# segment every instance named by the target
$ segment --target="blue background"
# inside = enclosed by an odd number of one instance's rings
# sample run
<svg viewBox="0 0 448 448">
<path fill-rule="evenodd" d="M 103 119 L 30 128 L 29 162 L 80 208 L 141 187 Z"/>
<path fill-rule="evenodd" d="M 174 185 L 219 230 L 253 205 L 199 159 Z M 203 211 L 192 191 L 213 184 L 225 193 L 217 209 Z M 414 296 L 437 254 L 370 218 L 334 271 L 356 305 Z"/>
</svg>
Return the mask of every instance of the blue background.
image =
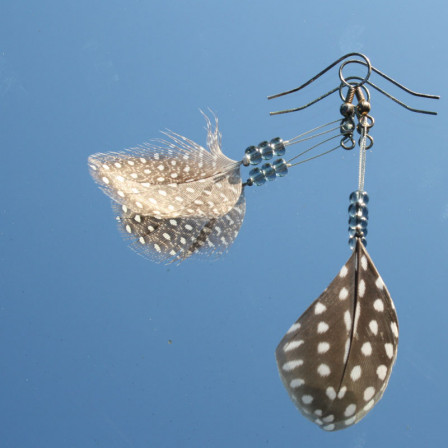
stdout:
<svg viewBox="0 0 448 448">
<path fill-rule="evenodd" d="M 448 398 L 447 359 L 448 146 L 446 129 L 448 65 L 446 55 L 446 1 L 307 2 L 227 1 L 11 1 L 3 1 L 0 10 L 0 140 L 1 144 L 0 209 L 0 444 L 6 448 L 63 447 L 315 447 L 442 446 Z M 108 200 L 89 177 L 86 161 L 89 154 L 128 148 L 158 136 L 167 127 L 205 145 L 204 120 L 197 109 L 211 107 L 219 116 L 225 154 L 239 160 L 247 146 L 279 135 L 286 138 L 338 117 L 339 100 L 334 96 L 304 112 L 270 118 L 268 111 L 301 105 L 339 84 L 335 70 L 301 93 L 268 102 L 266 96 L 298 85 L 350 50 L 365 52 L 376 66 L 414 90 L 443 95 L 440 102 L 412 98 L 377 77 L 371 79 L 413 106 L 438 110 L 438 117 L 412 114 L 372 90 L 375 147 L 367 156 L 366 190 L 371 194 L 368 250 L 396 302 L 400 325 L 399 357 L 384 398 L 362 422 L 339 433 L 325 433 L 299 415 L 279 380 L 273 351 L 288 327 L 325 288 L 349 256 L 346 230 L 348 195 L 357 187 L 357 153 L 340 151 L 295 169 L 284 179 L 247 191 L 247 215 L 239 236 L 228 254 L 215 262 L 188 260 L 179 267 L 153 264 L 132 252 L 120 238 Z"/>
</svg>

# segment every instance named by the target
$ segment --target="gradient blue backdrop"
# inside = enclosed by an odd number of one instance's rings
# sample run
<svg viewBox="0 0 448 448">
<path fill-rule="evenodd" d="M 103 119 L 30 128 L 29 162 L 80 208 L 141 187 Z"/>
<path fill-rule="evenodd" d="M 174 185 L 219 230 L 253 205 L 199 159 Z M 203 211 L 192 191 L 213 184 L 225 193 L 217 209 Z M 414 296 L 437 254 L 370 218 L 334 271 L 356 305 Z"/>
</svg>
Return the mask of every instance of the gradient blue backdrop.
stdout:
<svg viewBox="0 0 448 448">
<path fill-rule="evenodd" d="M 5 448 L 328 447 L 418 447 L 443 445 L 448 397 L 447 324 L 448 181 L 446 20 L 448 8 L 446 1 L 258 1 L 136 1 L 36 1 L 4 0 L 0 7 L 0 125 L 1 159 L 0 192 L 0 445 Z M 349 256 L 346 231 L 348 195 L 357 185 L 357 154 L 340 151 L 291 171 L 289 177 L 247 192 L 248 211 L 243 227 L 231 251 L 217 262 L 189 260 L 179 267 L 155 265 L 129 250 L 118 234 L 109 202 L 88 176 L 86 161 L 90 153 L 124 149 L 158 136 L 167 127 L 205 145 L 204 121 L 197 109 L 211 107 L 219 116 L 226 155 L 239 160 L 246 146 L 279 135 L 286 138 L 338 117 L 339 99 L 331 98 L 305 112 L 269 118 L 268 111 L 303 104 L 338 84 L 335 70 L 303 93 L 269 102 L 265 96 L 296 86 L 349 50 L 366 52 L 373 64 L 413 89 L 443 95 L 439 103 L 414 99 L 376 78 L 378 83 L 414 106 L 438 109 L 439 117 L 411 114 L 373 91 L 374 149 L 368 156 L 366 188 L 371 197 L 368 248 L 396 303 L 401 329 L 398 360 L 385 396 L 367 418 L 352 428 L 329 435 L 301 417 L 290 401 L 277 375 L 274 349 L 288 327 L 323 290 Z"/>
</svg>

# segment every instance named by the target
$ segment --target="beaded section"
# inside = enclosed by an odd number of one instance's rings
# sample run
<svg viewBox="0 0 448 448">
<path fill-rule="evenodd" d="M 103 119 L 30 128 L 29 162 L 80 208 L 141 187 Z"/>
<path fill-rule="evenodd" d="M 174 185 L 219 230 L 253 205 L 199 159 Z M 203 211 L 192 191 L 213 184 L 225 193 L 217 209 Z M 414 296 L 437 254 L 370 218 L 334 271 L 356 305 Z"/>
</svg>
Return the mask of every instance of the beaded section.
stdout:
<svg viewBox="0 0 448 448">
<path fill-rule="evenodd" d="M 247 181 L 247 185 L 255 185 L 259 186 L 263 185 L 268 181 L 272 181 L 279 177 L 284 177 L 288 172 L 288 165 L 284 159 L 278 159 L 272 163 L 267 163 L 263 164 L 261 168 L 257 167 L 253 168 L 249 173 L 249 177 Z"/>
<path fill-rule="evenodd" d="M 349 201 L 350 199 L 350 205 L 348 209 L 349 214 L 349 218 L 348 222 L 349 226 L 348 230 L 349 234 L 349 246 L 352 250 L 355 248 L 357 239 L 361 239 L 364 246 L 367 246 L 366 235 L 367 237 L 368 213 L 367 205 L 369 201 L 369 195 L 364 191 L 356 190 L 350 194 Z"/>
<path fill-rule="evenodd" d="M 278 156 L 282 156 L 286 153 L 286 148 L 284 142 L 279 136 L 270 140 L 270 142 L 266 141 L 261 142 L 258 146 L 249 146 L 245 151 L 245 155 L 242 162 L 244 166 L 252 165 L 256 165 L 265 160 L 272 159 L 274 155 Z"/>
</svg>

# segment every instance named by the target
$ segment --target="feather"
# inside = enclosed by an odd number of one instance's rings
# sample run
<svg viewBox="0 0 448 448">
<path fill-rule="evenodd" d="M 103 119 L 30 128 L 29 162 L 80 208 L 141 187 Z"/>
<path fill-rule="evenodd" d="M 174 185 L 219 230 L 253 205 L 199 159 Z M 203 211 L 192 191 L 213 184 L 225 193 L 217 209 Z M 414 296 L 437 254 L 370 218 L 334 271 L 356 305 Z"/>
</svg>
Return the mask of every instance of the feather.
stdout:
<svg viewBox="0 0 448 448">
<path fill-rule="evenodd" d="M 88 161 L 91 175 L 105 193 L 115 202 L 144 215 L 162 218 L 218 218 L 230 212 L 240 197 L 242 190 L 242 181 L 240 175 L 240 162 L 232 161 L 221 152 L 221 138 L 216 117 L 214 129 L 207 116 L 207 150 L 189 139 L 169 131 L 164 133 L 167 139 L 160 139 L 122 152 L 98 153 L 90 156 Z"/>
<path fill-rule="evenodd" d="M 238 234 L 245 215 L 245 202 L 244 193 L 242 192 L 238 201 L 229 212 L 218 218 L 161 218 L 143 215 L 130 210 L 125 206 L 114 204 L 113 206 L 118 215 L 119 227 L 126 239 L 130 241 L 132 249 L 141 255 L 153 261 L 169 263 L 176 261 L 180 262 L 193 255 L 217 257 L 224 253 L 233 242 Z"/>
<path fill-rule="evenodd" d="M 276 357 L 280 376 L 290 397 L 304 416 L 328 431 L 343 429 L 361 420 L 381 398 L 387 385 L 397 355 L 398 339 L 398 321 L 394 305 L 387 289 L 363 244 L 357 239 L 356 249 L 329 286 L 292 326 L 281 341 L 276 350 Z"/>
</svg>

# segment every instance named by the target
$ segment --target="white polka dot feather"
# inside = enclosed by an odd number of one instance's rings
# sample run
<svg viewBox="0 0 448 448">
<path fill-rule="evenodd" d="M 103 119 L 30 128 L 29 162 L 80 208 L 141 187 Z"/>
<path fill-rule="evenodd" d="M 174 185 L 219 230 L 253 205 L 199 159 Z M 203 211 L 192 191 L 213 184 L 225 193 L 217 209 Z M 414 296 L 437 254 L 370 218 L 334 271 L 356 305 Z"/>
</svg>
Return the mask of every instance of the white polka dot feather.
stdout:
<svg viewBox="0 0 448 448">
<path fill-rule="evenodd" d="M 242 192 L 242 181 L 240 175 L 240 162 L 232 161 L 221 152 L 221 136 L 216 118 L 214 128 L 207 116 L 207 142 L 209 151 L 189 139 L 172 132 L 164 132 L 168 140 L 160 139 L 122 152 L 100 153 L 90 156 L 88 163 L 92 177 L 112 200 L 128 208 L 144 215 L 162 218 L 178 218 L 197 217 L 218 218 L 229 212 L 239 199 Z"/>
<path fill-rule="evenodd" d="M 216 257 L 224 253 L 233 242 L 238 234 L 245 215 L 245 198 L 243 192 L 234 207 L 226 214 L 218 218 L 162 218 L 142 215 L 117 204 L 114 207 L 118 215 L 119 226 L 125 238 L 129 240 L 133 250 L 152 261 L 169 263 L 174 262 L 180 262 L 193 255 L 198 256 Z"/>
<path fill-rule="evenodd" d="M 387 385 L 397 353 L 398 341 L 398 323 L 394 305 L 387 289 L 363 244 L 358 240 L 355 250 L 348 261 L 325 291 L 304 313 L 289 330 L 276 349 L 276 357 L 280 376 L 292 400 L 304 416 L 326 431 L 343 429 L 361 420 L 381 398 Z"/>
</svg>

